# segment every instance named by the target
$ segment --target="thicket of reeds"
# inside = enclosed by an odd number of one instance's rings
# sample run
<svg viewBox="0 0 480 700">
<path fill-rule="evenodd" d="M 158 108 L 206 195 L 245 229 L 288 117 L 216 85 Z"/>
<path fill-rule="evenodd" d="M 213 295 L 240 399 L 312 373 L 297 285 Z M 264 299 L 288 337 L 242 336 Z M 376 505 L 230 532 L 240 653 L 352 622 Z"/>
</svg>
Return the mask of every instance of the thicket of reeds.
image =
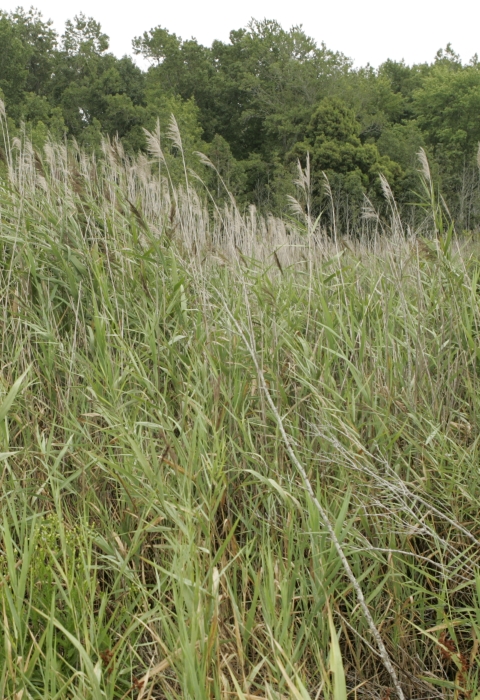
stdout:
<svg viewBox="0 0 480 700">
<path fill-rule="evenodd" d="M 390 215 L 384 220 L 366 203 L 363 235 L 347 240 L 336 230 L 333 200 L 328 232 L 308 211 L 308 170 L 299 170 L 299 199 L 290 223 L 239 211 L 233 201 L 219 209 L 187 168 L 182 188 L 174 186 L 156 134 L 150 135 L 151 156 L 126 157 L 118 143 L 105 143 L 102 157 L 87 156 L 72 144 L 49 143 L 40 155 L 25 139 L 6 147 L 0 189 L 0 697 L 15 699 L 244 699 L 475 698 L 479 696 L 480 589 L 479 350 L 479 255 L 475 240 L 458 240 L 422 163 L 426 210 L 422 231 L 406 230 L 385 182 Z M 173 123 L 171 131 L 181 160 L 181 143 Z"/>
</svg>

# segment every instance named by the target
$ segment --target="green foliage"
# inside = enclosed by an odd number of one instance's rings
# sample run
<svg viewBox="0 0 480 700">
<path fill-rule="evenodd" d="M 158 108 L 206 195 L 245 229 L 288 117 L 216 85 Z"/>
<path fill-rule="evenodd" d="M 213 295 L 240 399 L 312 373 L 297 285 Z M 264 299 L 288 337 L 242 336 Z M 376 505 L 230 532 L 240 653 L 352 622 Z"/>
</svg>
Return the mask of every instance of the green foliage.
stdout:
<svg viewBox="0 0 480 700">
<path fill-rule="evenodd" d="M 285 153 L 301 138 L 312 111 L 338 75 L 342 74 L 348 67 L 349 63 L 345 57 L 327 50 L 325 46 L 317 47 L 314 41 L 306 35 L 301 27 L 293 27 L 287 32 L 276 22 L 267 20 L 260 22 L 252 20 L 247 29 L 231 33 L 230 44 L 222 45 L 218 42 L 214 43 L 212 50 L 219 63 L 219 73 L 233 92 L 237 88 L 240 110 L 237 123 L 229 125 L 230 130 L 239 129 L 236 134 L 219 132 L 229 140 L 237 157 L 244 158 L 254 150 L 267 154 L 273 149 Z"/>
<path fill-rule="evenodd" d="M 20 38 L 18 29 L 15 23 L 11 21 L 8 15 L 2 11 L 0 14 L 0 43 L 2 50 L 0 53 L 0 88 L 9 106 L 14 114 L 21 100 L 23 92 L 26 88 L 28 79 L 28 63 L 30 56 L 30 52 Z"/>
<path fill-rule="evenodd" d="M 480 108 L 480 66 L 476 65 L 463 67 L 456 62 L 440 60 L 431 71 L 415 94 L 414 105 L 417 115 L 417 123 L 425 135 L 428 143 L 433 147 L 438 158 L 455 173 L 465 160 L 472 160 L 476 154 L 480 137 L 480 127 L 477 116 Z"/>
<path fill-rule="evenodd" d="M 220 135 L 216 134 L 210 143 L 205 144 L 204 151 L 214 166 L 215 170 L 211 171 L 209 175 L 206 179 L 210 190 L 215 193 L 217 202 L 227 201 L 229 192 L 235 196 L 242 195 L 245 190 L 246 172 L 245 164 L 236 160 L 233 156 L 229 143 Z"/>
<path fill-rule="evenodd" d="M 156 95 L 175 96 L 185 100 L 194 99 L 201 111 L 201 125 L 209 140 L 215 135 L 218 105 L 215 99 L 212 84 L 214 69 L 210 50 L 202 46 L 194 39 L 185 41 L 161 27 L 157 27 L 132 41 L 134 54 L 140 54 L 152 64 L 147 74 L 147 91 Z"/>
<path fill-rule="evenodd" d="M 400 124 L 392 124 L 383 129 L 381 134 L 376 143 L 378 150 L 382 155 L 386 155 L 401 166 L 404 171 L 418 170 L 418 152 L 425 144 L 425 139 L 423 134 L 415 122 L 408 122 Z"/>
<path fill-rule="evenodd" d="M 360 134 L 363 142 L 376 140 L 387 125 L 400 121 L 405 111 L 405 100 L 401 94 L 395 90 L 391 79 L 381 68 L 377 71 L 369 67 L 350 71 L 341 82 L 338 94 L 354 111 L 360 126 Z"/>
<path fill-rule="evenodd" d="M 62 48 L 68 57 L 72 57 L 100 55 L 107 51 L 109 47 L 109 38 L 101 30 L 101 25 L 92 18 L 88 18 L 82 13 L 74 17 L 73 21 L 67 20 L 65 27 L 65 32 L 62 36 Z"/>
<path fill-rule="evenodd" d="M 307 129 L 307 138 L 301 145 L 297 145 L 297 153 L 310 153 L 313 171 L 315 175 L 313 186 L 319 210 L 325 195 L 326 180 L 323 176 L 324 172 L 331 186 L 338 192 L 341 200 L 346 196 L 351 199 L 353 206 L 360 207 L 365 193 L 370 193 L 379 182 L 378 175 L 382 173 L 393 182 L 402 175 L 400 166 L 385 155 L 381 156 L 375 144 L 370 143 L 362 144 L 360 137 L 360 125 L 353 110 L 349 108 L 345 102 L 337 98 L 325 98 L 314 113 Z"/>
</svg>

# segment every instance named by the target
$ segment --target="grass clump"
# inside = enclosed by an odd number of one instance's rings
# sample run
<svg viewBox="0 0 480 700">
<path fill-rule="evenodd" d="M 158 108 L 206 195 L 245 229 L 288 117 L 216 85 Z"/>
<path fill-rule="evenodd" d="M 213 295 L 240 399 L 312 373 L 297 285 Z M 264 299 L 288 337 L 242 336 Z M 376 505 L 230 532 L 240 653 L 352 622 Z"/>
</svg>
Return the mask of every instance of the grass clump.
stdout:
<svg viewBox="0 0 480 700">
<path fill-rule="evenodd" d="M 104 159 L 96 162 L 78 150 L 50 143 L 42 156 L 20 141 L 10 155 L 0 194 L 0 468 L 0 589 L 2 630 L 0 696 L 7 698 L 269 698 L 336 698 L 475 698 L 479 692 L 480 588 L 479 547 L 478 248 L 452 238 L 418 238 L 393 217 L 380 238 L 376 219 L 361 240 L 328 239 L 317 222 L 304 233 L 275 220 L 240 214 L 233 203 L 209 214 L 191 185 L 184 192 L 170 189 L 147 159 L 129 160 L 116 145 L 104 144 Z M 339 552 L 345 557 L 398 680 L 396 688 Z"/>
</svg>

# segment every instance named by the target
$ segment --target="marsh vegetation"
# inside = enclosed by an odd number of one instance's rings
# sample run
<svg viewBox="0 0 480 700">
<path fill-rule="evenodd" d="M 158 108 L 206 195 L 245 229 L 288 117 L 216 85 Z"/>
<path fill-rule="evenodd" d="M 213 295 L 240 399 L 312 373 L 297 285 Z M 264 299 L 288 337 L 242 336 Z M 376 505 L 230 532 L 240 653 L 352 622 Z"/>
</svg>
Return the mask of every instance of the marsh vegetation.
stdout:
<svg viewBox="0 0 480 700">
<path fill-rule="evenodd" d="M 103 140 L 101 154 L 88 154 L 73 143 L 48 141 L 42 152 L 20 137 L 7 149 L 0 189 L 0 602 L 0 696 L 4 698 L 217 699 L 474 698 L 480 693 L 478 648 L 480 639 L 479 400 L 479 257 L 476 239 L 457 236 L 423 162 L 424 208 L 418 230 L 404 224 L 385 180 L 385 216 L 365 202 L 362 234 L 348 238 L 309 215 L 307 170 L 299 166 L 295 211 L 287 222 L 238 209 L 233 198 L 213 204 L 186 165 L 183 187 L 173 185 L 158 134 L 146 134 L 150 155 L 126 155 L 119 141 Z M 181 164 L 182 145 L 175 121 L 169 128 Z"/>
</svg>

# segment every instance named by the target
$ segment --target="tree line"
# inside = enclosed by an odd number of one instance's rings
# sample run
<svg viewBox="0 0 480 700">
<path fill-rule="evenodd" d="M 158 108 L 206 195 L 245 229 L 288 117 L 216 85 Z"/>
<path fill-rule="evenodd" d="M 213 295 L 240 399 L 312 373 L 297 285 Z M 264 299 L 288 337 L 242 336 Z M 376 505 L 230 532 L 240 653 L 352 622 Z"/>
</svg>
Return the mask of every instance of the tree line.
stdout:
<svg viewBox="0 0 480 700">
<path fill-rule="evenodd" d="M 389 59 L 376 69 L 370 66 L 355 68 L 348 57 L 312 40 L 300 25 L 285 31 L 275 20 L 251 21 L 246 28 L 232 31 L 228 42 L 215 41 L 208 48 L 193 38 L 185 40 L 159 25 L 132 40 L 132 52 L 148 61 L 149 69 L 141 70 L 130 56 L 118 58 L 109 52 L 109 40 L 98 22 L 81 14 L 67 22 L 62 36 L 35 9 L 9 12 L 0 11 L 0 97 L 6 105 L 10 135 L 26 133 L 39 151 L 48 139 L 74 138 L 85 149 L 99 149 L 103 136 L 118 137 L 127 153 L 147 150 L 146 130 L 154 131 L 158 119 L 165 132 L 173 113 L 180 128 L 186 164 L 197 170 L 220 202 L 230 190 L 241 207 L 255 204 L 260 210 L 288 216 L 288 195 L 296 195 L 295 179 L 299 161 L 304 169 L 309 163 L 311 208 L 316 215 L 325 210 L 332 195 L 345 226 L 355 225 L 368 198 L 377 207 L 383 202 L 379 173 L 384 175 L 401 207 L 414 202 L 418 188 L 418 150 L 423 147 L 428 154 L 433 180 L 443 194 L 460 229 L 473 229 L 480 221 L 480 189 L 478 157 L 480 134 L 480 65 L 476 55 L 465 65 L 449 44 L 438 52 L 431 63 L 411 65 Z M 196 152 L 204 152 L 216 169 L 209 169 L 197 159 Z M 178 154 L 178 145 L 164 141 L 173 163 Z"/>
</svg>

